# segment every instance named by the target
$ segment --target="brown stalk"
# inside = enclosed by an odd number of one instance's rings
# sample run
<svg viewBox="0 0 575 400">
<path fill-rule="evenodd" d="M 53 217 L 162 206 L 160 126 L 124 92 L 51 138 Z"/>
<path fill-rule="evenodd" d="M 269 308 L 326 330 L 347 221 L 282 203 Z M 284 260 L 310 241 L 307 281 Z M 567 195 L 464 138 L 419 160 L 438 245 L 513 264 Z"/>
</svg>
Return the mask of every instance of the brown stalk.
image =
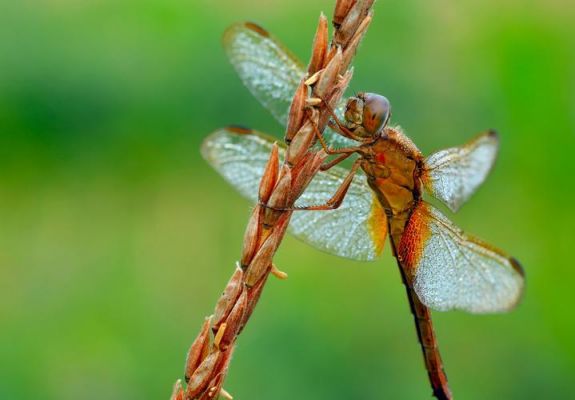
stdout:
<svg viewBox="0 0 575 400">
<path fill-rule="evenodd" d="M 241 269 L 246 269 L 250 261 L 258 248 L 259 240 L 261 236 L 261 231 L 263 207 L 258 204 L 254 209 L 248 223 L 244 237 L 241 261 L 240 262 Z"/>
<path fill-rule="evenodd" d="M 310 62 L 308 67 L 308 71 L 310 75 L 315 73 L 321 69 L 324 64 L 328 49 L 328 22 L 326 17 L 321 13 L 314 41 L 312 48 L 312 54 Z"/>
<path fill-rule="evenodd" d="M 252 213 L 247 225 L 240 262 L 215 307 L 214 316 L 207 319 L 189 351 L 185 368 L 186 388 L 178 381 L 174 387 L 171 400 L 214 399 L 219 397 L 232 398 L 222 387 L 237 339 L 252 314 L 270 274 L 286 279 L 287 275 L 278 270 L 271 262 L 286 232 L 296 201 L 319 170 L 327 155 L 324 151 L 315 149 L 315 126 L 322 132 L 331 116 L 324 104 L 333 106 L 339 101 L 351 78 L 348 66 L 371 20 L 371 7 L 374 0 L 336 0 L 333 21 L 335 29 L 331 44 L 328 46 L 328 26 L 326 17 L 321 14 L 314 40 L 308 70 L 308 76 L 304 77 L 294 96 L 289 113 L 285 137 L 288 147 L 284 164 L 280 168 L 277 147 L 273 148 L 259 187 L 259 202 Z"/>
<path fill-rule="evenodd" d="M 275 185 L 278 178 L 279 170 L 279 165 L 278 148 L 277 143 L 274 143 L 269 159 L 264 171 L 259 187 L 259 201 L 264 204 L 268 201 L 271 195 Z"/>
<path fill-rule="evenodd" d="M 293 137 L 297 132 L 303 122 L 304 117 L 305 113 L 305 104 L 307 97 L 308 89 L 307 82 L 303 78 L 293 98 L 289 113 L 287 126 L 286 129 L 286 133 L 284 139 L 286 144 L 290 144 Z"/>
</svg>

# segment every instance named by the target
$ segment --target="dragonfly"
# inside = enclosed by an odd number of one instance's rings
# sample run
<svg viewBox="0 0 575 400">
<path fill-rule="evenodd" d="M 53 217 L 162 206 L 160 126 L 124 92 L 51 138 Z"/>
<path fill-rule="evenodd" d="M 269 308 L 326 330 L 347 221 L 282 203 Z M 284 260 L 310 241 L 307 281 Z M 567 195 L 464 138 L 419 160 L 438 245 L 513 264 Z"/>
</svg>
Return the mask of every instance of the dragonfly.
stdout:
<svg viewBox="0 0 575 400">
<path fill-rule="evenodd" d="M 463 232 L 440 211 L 423 198 L 430 194 L 455 212 L 467 201 L 487 177 L 496 159 L 499 143 L 497 134 L 493 131 L 484 132 L 462 146 L 445 149 L 425 157 L 401 129 L 390 125 L 391 109 L 389 101 L 383 96 L 371 93 L 360 93 L 342 102 L 333 113 L 331 128 L 318 137 L 323 149 L 335 158 L 315 176 L 296 204 L 298 211 L 292 215 L 289 230 L 296 237 L 323 251 L 353 260 L 370 261 L 378 259 L 388 238 L 405 286 L 433 393 L 439 399 L 450 399 L 451 395 L 432 322 L 430 309 L 441 311 L 460 310 L 472 313 L 495 313 L 509 311 L 519 303 L 524 287 L 524 272 L 519 262 L 499 249 Z M 230 27 L 224 35 L 224 47 L 231 62 L 245 85 L 281 124 L 285 125 L 293 94 L 305 73 L 304 67 L 289 50 L 264 29 L 252 23 L 240 23 Z M 253 201 L 257 201 L 258 186 L 275 138 L 247 128 L 229 127 L 213 132 L 202 144 L 202 155 L 221 175 L 243 195 Z M 351 156 L 357 156 L 350 169 L 342 167 L 337 163 Z M 285 158 L 285 148 L 281 148 L 280 156 Z"/>
</svg>

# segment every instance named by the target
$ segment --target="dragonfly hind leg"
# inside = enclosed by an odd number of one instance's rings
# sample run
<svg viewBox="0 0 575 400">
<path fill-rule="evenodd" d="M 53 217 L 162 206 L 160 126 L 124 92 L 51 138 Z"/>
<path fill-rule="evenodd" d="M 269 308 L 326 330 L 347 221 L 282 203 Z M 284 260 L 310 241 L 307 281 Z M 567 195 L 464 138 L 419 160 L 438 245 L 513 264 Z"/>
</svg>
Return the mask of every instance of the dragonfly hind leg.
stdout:
<svg viewBox="0 0 575 400">
<path fill-rule="evenodd" d="M 356 173 L 360 165 L 361 159 L 357 159 L 354 163 L 348 174 L 345 178 L 332 197 L 322 204 L 306 206 L 299 206 L 288 208 L 282 208 L 272 207 L 266 204 L 260 204 L 265 207 L 277 211 L 312 211 L 333 210 L 340 207 L 344 199 Z"/>
</svg>

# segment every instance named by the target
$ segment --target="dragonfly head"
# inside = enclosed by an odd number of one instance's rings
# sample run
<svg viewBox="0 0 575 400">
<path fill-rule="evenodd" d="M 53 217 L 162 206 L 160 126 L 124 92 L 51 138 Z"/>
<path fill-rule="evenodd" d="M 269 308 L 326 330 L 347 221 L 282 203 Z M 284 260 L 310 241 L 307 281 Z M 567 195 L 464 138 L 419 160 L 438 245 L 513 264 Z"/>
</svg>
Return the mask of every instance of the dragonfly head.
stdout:
<svg viewBox="0 0 575 400">
<path fill-rule="evenodd" d="M 345 113 L 345 117 L 349 128 L 353 130 L 358 136 L 369 138 L 379 135 L 382 130 L 387 124 L 391 115 L 391 107 L 389 101 L 383 96 L 372 93 L 362 93 L 348 99 Z"/>
</svg>

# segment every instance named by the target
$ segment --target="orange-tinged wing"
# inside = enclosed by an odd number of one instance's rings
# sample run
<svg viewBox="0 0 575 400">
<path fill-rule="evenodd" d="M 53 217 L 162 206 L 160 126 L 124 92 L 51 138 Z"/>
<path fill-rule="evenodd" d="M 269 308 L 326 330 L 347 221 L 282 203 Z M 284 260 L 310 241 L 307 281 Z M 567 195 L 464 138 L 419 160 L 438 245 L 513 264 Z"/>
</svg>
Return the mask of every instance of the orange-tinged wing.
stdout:
<svg viewBox="0 0 575 400">
<path fill-rule="evenodd" d="M 223 40 L 224 48 L 229 59 L 244 84 L 262 105 L 285 127 L 289 110 L 293 96 L 302 78 L 306 76 L 306 71 L 303 65 L 288 49 L 266 30 L 253 23 L 246 22 L 235 24 L 229 27 L 224 34 Z M 326 140 L 330 145 L 337 147 L 349 146 L 352 142 L 328 128 L 324 131 Z M 335 111 L 339 117 L 343 118 L 346 103 L 343 99 Z"/>
<path fill-rule="evenodd" d="M 290 232 L 300 239 L 326 252 L 354 260 L 367 261 L 376 259 L 382 252 L 387 231 L 387 222 L 385 214 L 379 202 L 369 187 L 364 174 L 358 171 L 340 207 L 336 210 L 324 211 L 298 211 L 293 214 L 290 224 Z M 317 174 L 298 201 L 297 205 L 312 205 L 325 203 L 335 192 L 343 181 L 348 171 L 343 168 L 332 167 L 329 171 Z"/>
<path fill-rule="evenodd" d="M 495 132 L 491 131 L 478 136 L 461 147 L 454 147 L 437 152 L 426 158 L 421 179 L 427 191 L 435 197 L 443 202 L 454 212 L 458 210 L 462 204 L 466 202 L 485 179 L 490 171 L 496 159 L 498 148 L 498 138 Z"/>
<path fill-rule="evenodd" d="M 520 299 L 524 284 L 524 274 L 518 262 L 501 251 L 479 240 L 465 234 L 436 209 L 429 204 L 422 201 L 417 206 L 411 216 L 401 240 L 398 251 L 402 265 L 412 277 L 414 289 L 421 301 L 428 307 L 442 311 L 456 309 L 476 313 L 502 312 L 513 308 Z"/>
<path fill-rule="evenodd" d="M 329 211 L 297 211 L 293 213 L 289 229 L 293 235 L 317 248 L 332 254 L 352 259 L 365 261 L 376 259 L 382 252 L 386 234 L 386 216 L 367 183 L 365 175 L 358 173 L 352 182 L 342 204 L 338 209 Z M 259 183 L 271 150 L 274 139 L 258 132 L 247 129 L 225 128 L 212 133 L 203 143 L 202 152 L 205 159 L 231 184 L 243 195 L 253 202 L 257 201 Z M 297 205 L 312 205 L 324 203 L 335 193 L 349 171 L 336 165 L 327 171 L 318 173 L 298 201 Z M 281 160 L 285 157 L 285 147 L 281 147 L 279 153 Z"/>
</svg>

